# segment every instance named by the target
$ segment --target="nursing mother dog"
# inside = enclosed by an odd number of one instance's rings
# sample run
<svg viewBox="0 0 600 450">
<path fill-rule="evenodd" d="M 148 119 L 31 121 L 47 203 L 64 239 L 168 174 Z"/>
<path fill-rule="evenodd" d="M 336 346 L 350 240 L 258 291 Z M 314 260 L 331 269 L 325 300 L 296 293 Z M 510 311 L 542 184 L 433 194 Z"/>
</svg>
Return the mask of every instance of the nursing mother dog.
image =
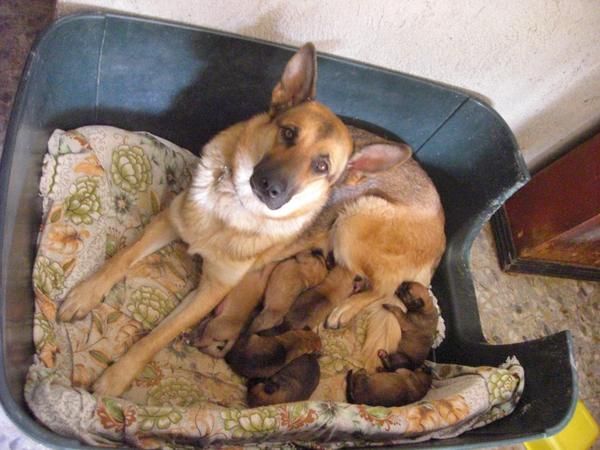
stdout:
<svg viewBox="0 0 600 450">
<path fill-rule="evenodd" d="M 280 80 L 273 90 L 269 111 L 232 126 L 219 134 L 206 144 L 189 188 L 175 198 L 168 209 L 155 216 L 135 243 L 116 254 L 97 272 L 73 288 L 60 306 L 59 317 L 64 322 L 83 318 L 95 307 L 135 262 L 177 239 L 181 239 L 189 245 L 189 252 L 203 256 L 202 274 L 198 288 L 190 293 L 152 332 L 138 341 L 95 382 L 93 389 L 97 394 L 120 396 L 153 356 L 184 330 L 194 325 L 207 315 L 246 274 L 282 256 L 282 251 L 308 227 L 327 201 L 331 187 L 342 174 L 352 150 L 352 141 L 346 126 L 326 106 L 314 100 L 316 92 L 316 54 L 314 46 L 308 42 L 289 61 Z"/>
</svg>

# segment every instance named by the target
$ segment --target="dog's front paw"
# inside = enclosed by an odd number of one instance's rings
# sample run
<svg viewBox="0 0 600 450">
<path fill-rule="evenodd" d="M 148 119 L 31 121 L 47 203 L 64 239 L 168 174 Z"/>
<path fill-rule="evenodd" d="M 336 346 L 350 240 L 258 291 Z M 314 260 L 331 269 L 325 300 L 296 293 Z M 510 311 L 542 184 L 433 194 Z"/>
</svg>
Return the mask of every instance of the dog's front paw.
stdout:
<svg viewBox="0 0 600 450">
<path fill-rule="evenodd" d="M 127 389 L 134 379 L 138 372 L 131 372 L 120 360 L 115 363 L 106 369 L 93 385 L 92 390 L 97 396 L 105 396 L 120 397 Z"/>
<path fill-rule="evenodd" d="M 96 276 L 92 277 L 76 285 L 69 293 L 60 306 L 58 313 L 59 320 L 66 322 L 82 319 L 95 307 L 102 302 L 104 295 L 109 291 L 112 286 L 107 287 L 103 280 Z"/>
<path fill-rule="evenodd" d="M 339 329 L 344 327 L 354 318 L 354 314 L 352 309 L 350 305 L 342 305 L 335 308 L 330 314 L 327 319 L 326 324 L 326 328 L 333 329 Z"/>
<path fill-rule="evenodd" d="M 100 296 L 95 292 L 87 287 L 87 283 L 84 282 L 78 285 L 71 290 L 60 306 L 58 313 L 59 320 L 66 322 L 82 319 L 96 306 L 102 301 L 102 296 Z"/>
</svg>

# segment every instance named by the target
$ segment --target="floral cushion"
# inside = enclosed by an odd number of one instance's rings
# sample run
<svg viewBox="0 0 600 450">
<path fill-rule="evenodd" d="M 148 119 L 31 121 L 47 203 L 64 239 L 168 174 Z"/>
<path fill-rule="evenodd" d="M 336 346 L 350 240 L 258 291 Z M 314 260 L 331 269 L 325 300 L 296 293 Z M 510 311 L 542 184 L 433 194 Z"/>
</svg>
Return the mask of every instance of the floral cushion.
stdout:
<svg viewBox="0 0 600 450">
<path fill-rule="evenodd" d="M 54 431 L 96 445 L 128 444 L 148 448 L 162 448 L 184 443 L 193 446 L 232 444 L 280 443 L 330 447 L 400 443 L 453 436 L 511 413 L 518 401 L 524 386 L 523 369 L 513 357 L 500 367 L 469 367 L 430 363 L 434 376 L 433 388 L 422 401 L 396 409 L 345 404 L 345 372 L 361 367 L 355 357 L 365 337 L 365 317 L 360 314 L 350 326 L 341 330 L 319 330 L 322 338 L 321 381 L 310 401 L 251 409 L 246 409 L 244 380 L 234 374 L 222 360 L 212 358 L 185 344 L 179 337 L 150 362 L 122 398 L 96 397 L 86 391 L 96 378 L 134 342 L 160 322 L 198 282 L 199 260 L 188 255 L 184 243 L 175 242 L 137 263 L 106 297 L 105 301 L 84 319 L 71 324 L 56 322 L 56 309 L 70 289 L 139 235 L 152 216 L 164 208 L 174 196 L 188 185 L 197 157 L 171 143 L 145 132 L 134 133 L 106 126 L 90 126 L 67 132 L 56 130 L 50 138 L 40 188 L 45 213 L 33 275 L 35 301 L 34 338 L 37 354 L 28 374 L 25 392 L 29 406 L 39 420 Z"/>
</svg>

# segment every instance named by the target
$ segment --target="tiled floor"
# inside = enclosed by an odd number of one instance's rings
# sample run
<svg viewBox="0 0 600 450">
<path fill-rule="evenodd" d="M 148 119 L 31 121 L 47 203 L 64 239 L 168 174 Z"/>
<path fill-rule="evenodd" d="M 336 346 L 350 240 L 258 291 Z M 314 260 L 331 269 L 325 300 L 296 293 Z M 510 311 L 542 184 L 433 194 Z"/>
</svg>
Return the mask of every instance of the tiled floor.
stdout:
<svg viewBox="0 0 600 450">
<path fill-rule="evenodd" d="M 488 224 L 474 243 L 472 254 L 472 267 L 484 333 L 491 343 L 508 343 L 540 337 L 568 328 L 573 333 L 579 374 L 580 395 L 592 412 L 596 419 L 600 421 L 600 381 L 596 374 L 600 373 L 600 357 L 597 352 L 600 339 L 600 283 L 596 283 L 526 275 L 509 275 L 502 272 L 497 263 L 491 229 Z M 23 64 L 34 37 L 41 28 L 50 21 L 54 12 L 54 2 L 46 0 L 3 0 L 0 4 L 0 149 L 3 144 L 8 116 Z M 4 415 L 0 409 L 0 426 Z"/>
<path fill-rule="evenodd" d="M 598 422 L 600 418 L 600 379 L 597 375 L 600 371 L 600 356 L 598 352 L 600 340 L 600 283 L 518 274 L 508 274 L 501 271 L 497 262 L 491 226 L 487 225 L 474 243 L 472 251 L 472 269 L 484 334 L 490 343 L 510 343 L 537 338 L 568 329 L 573 335 L 575 354 L 579 378 L 579 394 Z"/>
</svg>

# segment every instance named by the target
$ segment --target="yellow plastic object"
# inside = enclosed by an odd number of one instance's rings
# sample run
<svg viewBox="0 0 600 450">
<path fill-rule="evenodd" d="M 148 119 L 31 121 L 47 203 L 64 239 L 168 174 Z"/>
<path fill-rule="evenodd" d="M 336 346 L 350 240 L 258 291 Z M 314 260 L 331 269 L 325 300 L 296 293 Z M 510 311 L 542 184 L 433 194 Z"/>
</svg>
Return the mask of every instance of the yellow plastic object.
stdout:
<svg viewBox="0 0 600 450">
<path fill-rule="evenodd" d="M 594 419 L 589 411 L 580 399 L 577 403 L 573 416 L 565 428 L 555 435 L 550 437 L 525 443 L 526 450 L 586 450 L 590 449 L 598 437 L 600 431 L 598 424 Z"/>
</svg>

